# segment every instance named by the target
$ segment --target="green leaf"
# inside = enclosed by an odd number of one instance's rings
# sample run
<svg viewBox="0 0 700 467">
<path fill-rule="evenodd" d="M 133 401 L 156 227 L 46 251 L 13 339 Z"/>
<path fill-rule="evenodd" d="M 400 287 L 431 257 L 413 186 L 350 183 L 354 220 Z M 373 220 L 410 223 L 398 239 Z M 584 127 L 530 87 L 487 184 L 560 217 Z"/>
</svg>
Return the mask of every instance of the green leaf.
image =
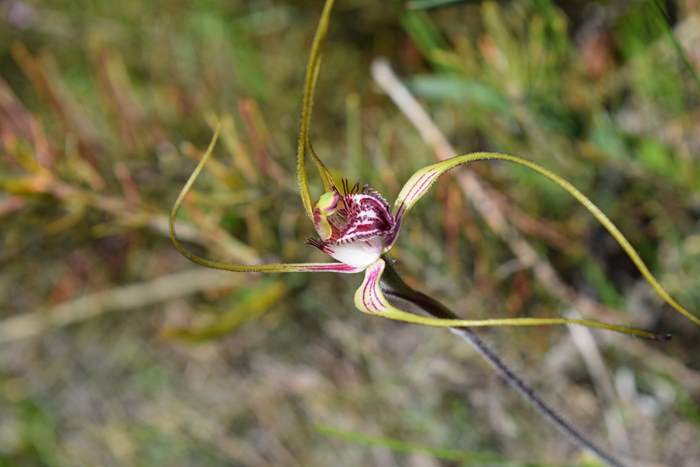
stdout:
<svg viewBox="0 0 700 467">
<path fill-rule="evenodd" d="M 215 317 L 213 321 L 205 325 L 190 327 L 182 327 L 166 329 L 163 333 L 166 337 L 178 339 L 194 343 L 199 343 L 222 337 L 232 332 L 244 323 L 260 316 L 282 300 L 287 291 L 285 284 L 280 281 L 264 281 L 235 295 L 233 307 Z"/>
<path fill-rule="evenodd" d="M 480 106 L 486 109 L 495 111 L 502 115 L 510 113 L 511 106 L 507 98 L 496 90 L 481 82 L 448 75 L 425 75 L 412 78 L 409 85 L 417 94 L 428 99 L 441 100 L 461 101 Z"/>
<path fill-rule="evenodd" d="M 402 18 L 402 25 L 413 41 L 427 59 L 434 60 L 435 54 L 448 49 L 448 44 L 429 16 L 425 12 L 419 11 L 412 11 L 406 13 Z"/>
</svg>

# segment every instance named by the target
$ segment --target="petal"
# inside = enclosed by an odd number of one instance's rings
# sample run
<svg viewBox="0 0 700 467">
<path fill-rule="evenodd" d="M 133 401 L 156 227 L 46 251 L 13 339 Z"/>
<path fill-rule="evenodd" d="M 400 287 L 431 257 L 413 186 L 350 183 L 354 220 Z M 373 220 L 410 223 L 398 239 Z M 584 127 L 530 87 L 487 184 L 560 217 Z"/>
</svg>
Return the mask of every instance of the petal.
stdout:
<svg viewBox="0 0 700 467">
<path fill-rule="evenodd" d="M 398 221 L 428 190 L 441 174 L 455 166 L 447 164 L 454 159 L 452 159 L 425 167 L 415 172 L 402 188 L 395 202 L 394 209 L 394 214 Z"/>
<path fill-rule="evenodd" d="M 355 306 L 362 312 L 370 314 L 378 314 L 386 312 L 393 308 L 389 303 L 382 291 L 380 285 L 380 281 L 385 267 L 385 263 L 383 259 L 378 259 L 375 263 L 369 266 L 365 271 L 365 276 L 363 281 L 359 288 L 355 291 L 354 300 Z"/>
<path fill-rule="evenodd" d="M 200 161 L 182 189 L 172 208 L 169 218 L 170 239 L 176 249 L 185 257 L 193 262 L 210 268 L 238 272 L 322 272 L 353 273 L 360 272 L 364 269 L 342 263 L 281 263 L 254 265 L 249 265 L 219 262 L 201 257 L 189 251 L 177 238 L 175 228 L 175 219 L 183 200 L 206 164 L 212 153 L 220 132 L 220 125 L 218 125 L 209 146 Z"/>
<path fill-rule="evenodd" d="M 482 327 L 559 325 L 570 324 L 603 329 L 658 340 L 658 335 L 642 330 L 590 320 L 558 318 L 523 318 L 468 320 L 435 318 L 419 315 L 402 310 L 391 305 L 381 289 L 381 278 L 385 268 L 384 259 L 380 259 L 365 270 L 365 276 L 361 285 L 356 291 L 354 297 L 355 306 L 362 312 L 375 315 L 394 320 L 423 325 L 438 327 Z"/>
<path fill-rule="evenodd" d="M 660 297 L 680 313 L 696 324 L 700 325 L 700 318 L 695 316 L 674 299 L 670 295 L 655 278 L 629 241 L 612 222 L 593 202 L 570 183 L 554 173 L 530 161 L 517 157 L 503 154 L 482 152 L 458 156 L 425 167 L 416 172 L 403 187 L 398 196 L 394 205 L 394 210 L 398 229 L 403 217 L 412 207 L 428 190 L 441 174 L 459 165 L 481 160 L 499 160 L 511 162 L 528 168 L 542 175 L 557 184 L 584 206 L 595 218 L 599 223 L 603 225 L 628 255 L 643 276 Z"/>
<path fill-rule="evenodd" d="M 327 245 L 325 252 L 338 261 L 362 270 L 374 263 L 379 259 L 382 252 L 384 243 L 380 236 L 367 240 L 360 240 L 338 245 Z"/>
<path fill-rule="evenodd" d="M 333 229 L 329 220 L 329 217 L 337 211 L 340 200 L 340 195 L 335 191 L 323 193 L 313 209 L 313 222 L 316 231 L 322 240 L 327 240 L 333 235 Z"/>
</svg>

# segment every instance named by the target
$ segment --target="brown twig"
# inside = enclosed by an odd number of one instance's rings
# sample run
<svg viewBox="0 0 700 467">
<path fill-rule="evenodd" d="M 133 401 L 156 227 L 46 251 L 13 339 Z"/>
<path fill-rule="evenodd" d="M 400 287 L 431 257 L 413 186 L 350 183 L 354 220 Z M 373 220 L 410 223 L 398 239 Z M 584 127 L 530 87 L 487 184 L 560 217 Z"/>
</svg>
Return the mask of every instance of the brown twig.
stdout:
<svg viewBox="0 0 700 467">
<path fill-rule="evenodd" d="M 244 275 L 233 276 L 219 271 L 198 268 L 179 272 L 146 282 L 119 287 L 89 295 L 45 309 L 32 311 L 8 318 L 0 322 L 0 344 L 38 335 L 51 329 L 83 321 L 108 312 L 123 311 L 146 306 L 186 296 L 200 291 L 232 286 L 248 280 L 250 276 Z"/>
</svg>

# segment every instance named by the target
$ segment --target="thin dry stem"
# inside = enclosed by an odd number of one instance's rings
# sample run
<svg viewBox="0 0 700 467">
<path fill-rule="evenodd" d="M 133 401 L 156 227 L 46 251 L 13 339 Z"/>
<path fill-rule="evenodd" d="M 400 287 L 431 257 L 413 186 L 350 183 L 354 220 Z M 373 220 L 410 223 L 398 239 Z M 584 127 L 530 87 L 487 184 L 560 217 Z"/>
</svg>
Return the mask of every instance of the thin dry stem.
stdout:
<svg viewBox="0 0 700 467">
<path fill-rule="evenodd" d="M 0 344 L 39 335 L 49 330 L 86 320 L 108 312 L 125 311 L 179 298 L 202 291 L 232 286 L 247 281 L 250 275 L 231 275 L 219 271 L 197 268 L 176 273 L 146 282 L 119 287 L 89 295 L 45 309 L 41 309 L 5 319 L 0 324 Z"/>
</svg>

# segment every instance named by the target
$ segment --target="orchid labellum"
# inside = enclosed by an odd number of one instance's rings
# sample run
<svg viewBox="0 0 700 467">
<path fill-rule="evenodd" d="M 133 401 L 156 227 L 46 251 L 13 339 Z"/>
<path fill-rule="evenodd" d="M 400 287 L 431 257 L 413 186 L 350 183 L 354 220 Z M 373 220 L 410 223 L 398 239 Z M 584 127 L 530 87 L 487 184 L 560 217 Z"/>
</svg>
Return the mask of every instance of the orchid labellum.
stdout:
<svg viewBox="0 0 700 467">
<path fill-rule="evenodd" d="M 522 326 L 576 324 L 657 339 L 656 333 L 589 320 L 554 318 L 526 318 L 470 320 L 433 318 L 404 311 L 391 304 L 382 291 L 381 278 L 386 265 L 383 257 L 396 242 L 403 220 L 414 205 L 445 172 L 460 165 L 482 160 L 499 160 L 517 164 L 535 171 L 557 184 L 582 204 L 605 227 L 621 246 L 656 292 L 670 305 L 693 322 L 700 325 L 700 320 L 673 299 L 654 277 L 632 246 L 615 225 L 584 195 L 567 181 L 537 164 L 514 156 L 484 152 L 458 156 L 420 169 L 405 184 L 398 195 L 392 208 L 378 192 L 369 186 L 350 185 L 346 180 L 336 184 L 333 176 L 313 150 L 308 137 L 313 95 L 320 67 L 320 51 L 327 32 L 333 0 L 327 0 L 313 42 L 307 68 L 297 152 L 297 177 L 303 206 L 319 237 L 306 241 L 337 261 L 326 263 L 293 263 L 250 265 L 224 263 L 203 258 L 192 253 L 181 244 L 175 234 L 174 221 L 183 200 L 211 155 L 219 134 L 218 127 L 208 148 L 179 195 L 171 211 L 170 220 L 171 240 L 180 253 L 195 263 L 212 268 L 242 272 L 308 272 L 365 273 L 364 280 L 355 293 L 355 305 L 362 312 L 405 322 L 442 327 L 499 326 Z M 326 190 L 314 205 L 311 201 L 305 167 L 305 156 L 308 149 L 314 161 Z"/>
</svg>

